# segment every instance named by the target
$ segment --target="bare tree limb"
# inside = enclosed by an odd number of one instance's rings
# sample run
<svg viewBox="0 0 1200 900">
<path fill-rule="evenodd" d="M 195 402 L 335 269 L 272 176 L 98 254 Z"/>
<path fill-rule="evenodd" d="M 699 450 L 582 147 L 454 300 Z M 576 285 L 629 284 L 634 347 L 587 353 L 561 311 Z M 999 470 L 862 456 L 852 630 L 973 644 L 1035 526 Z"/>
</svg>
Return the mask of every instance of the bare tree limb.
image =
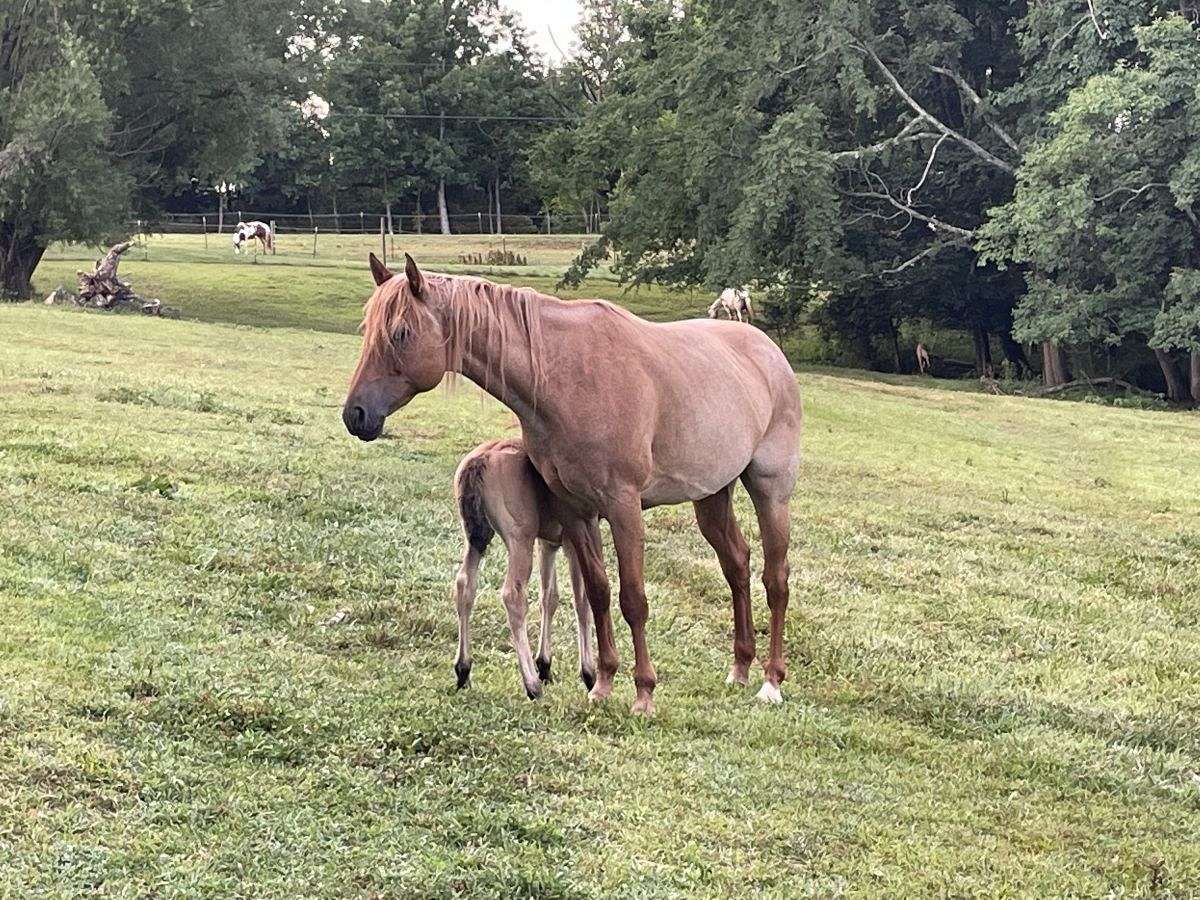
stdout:
<svg viewBox="0 0 1200 900">
<path fill-rule="evenodd" d="M 1047 55 L 1050 55 L 1082 25 L 1088 21 L 1090 17 L 1088 15 L 1084 15 L 1069 29 L 1057 38 L 1048 50 Z"/>
<path fill-rule="evenodd" d="M 907 123 L 901 131 L 894 136 L 866 147 L 832 153 L 831 157 L 834 162 L 857 162 L 867 157 L 881 152 L 889 147 L 902 143 L 914 143 L 930 138 L 936 137 L 936 134 L 921 130 L 924 126 L 923 120 L 916 118 Z"/>
<path fill-rule="evenodd" d="M 975 91 L 962 75 L 956 71 L 945 67 L 931 66 L 932 70 L 953 80 L 962 94 L 968 98 L 982 113 L 983 101 L 979 94 Z M 1016 142 L 1005 129 L 984 115 L 985 122 L 998 137 L 1012 150 L 1019 153 L 1019 148 Z"/>
<path fill-rule="evenodd" d="M 892 268 L 886 269 L 879 273 L 881 276 L 898 274 L 914 266 L 923 259 L 934 254 L 941 249 L 942 244 L 934 243 L 920 253 L 900 264 Z"/>
<path fill-rule="evenodd" d="M 974 141 L 942 122 L 925 109 L 920 103 L 907 92 L 891 70 L 867 44 L 859 42 L 857 49 L 868 57 L 888 82 L 899 97 L 907 103 L 920 117 L 938 131 L 953 138 L 981 159 L 1011 175 L 1016 173 L 1014 167 Z"/>
<path fill-rule="evenodd" d="M 1125 187 L 1118 187 L 1102 195 L 1093 198 L 1094 202 L 1101 203 L 1121 193 L 1126 193 L 1131 194 L 1121 206 L 1118 210 L 1123 212 L 1126 207 L 1134 200 L 1149 190 L 1156 188 L 1166 188 L 1170 186 L 1166 183 L 1156 182 L 1151 182 L 1137 189 Z"/>
<path fill-rule="evenodd" d="M 1094 3 L 1094 0 L 1087 0 L 1091 19 L 1096 30 L 1098 36 L 1101 41 L 1107 40 L 1108 36 L 1100 24 L 1097 15 Z"/>
<path fill-rule="evenodd" d="M 881 200 L 904 212 L 913 218 L 926 223 L 934 232 L 943 232 L 955 239 L 955 242 L 970 246 L 975 237 L 976 232 L 949 224 L 937 218 L 923 214 L 889 194 L 890 193 L 870 192 L 848 192 L 846 196 L 864 199 Z"/>
<path fill-rule="evenodd" d="M 919 182 L 907 192 L 906 202 L 911 205 L 915 195 L 924 185 L 930 173 L 938 151 L 943 142 L 948 139 L 948 135 L 943 134 L 938 140 L 933 147 L 927 162 L 926 166 Z"/>
</svg>

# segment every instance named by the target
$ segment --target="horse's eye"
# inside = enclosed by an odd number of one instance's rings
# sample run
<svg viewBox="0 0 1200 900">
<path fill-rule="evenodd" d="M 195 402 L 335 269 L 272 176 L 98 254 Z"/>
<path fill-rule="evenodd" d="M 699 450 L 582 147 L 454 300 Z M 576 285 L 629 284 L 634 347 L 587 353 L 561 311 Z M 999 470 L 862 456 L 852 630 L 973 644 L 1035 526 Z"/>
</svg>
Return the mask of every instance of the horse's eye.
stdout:
<svg viewBox="0 0 1200 900">
<path fill-rule="evenodd" d="M 407 341 L 410 335 L 410 329 L 406 326 L 402 326 L 397 329 L 393 336 L 393 346 L 399 350 Z"/>
</svg>

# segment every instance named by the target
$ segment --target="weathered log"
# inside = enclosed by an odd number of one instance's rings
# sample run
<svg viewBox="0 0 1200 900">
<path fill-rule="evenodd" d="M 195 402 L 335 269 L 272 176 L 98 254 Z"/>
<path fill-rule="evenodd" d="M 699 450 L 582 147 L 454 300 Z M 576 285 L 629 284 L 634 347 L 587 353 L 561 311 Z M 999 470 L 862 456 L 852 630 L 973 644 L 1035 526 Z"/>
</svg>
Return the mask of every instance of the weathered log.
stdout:
<svg viewBox="0 0 1200 900">
<path fill-rule="evenodd" d="M 1154 392 L 1148 391 L 1121 379 L 1112 377 L 1103 377 L 1099 378 L 1087 378 L 1075 380 L 1043 389 L 1042 394 L 1047 395 L 1057 394 L 1072 389 L 1082 387 L 1092 387 L 1111 386 L 1149 397 L 1161 399 L 1162 395 Z"/>
</svg>

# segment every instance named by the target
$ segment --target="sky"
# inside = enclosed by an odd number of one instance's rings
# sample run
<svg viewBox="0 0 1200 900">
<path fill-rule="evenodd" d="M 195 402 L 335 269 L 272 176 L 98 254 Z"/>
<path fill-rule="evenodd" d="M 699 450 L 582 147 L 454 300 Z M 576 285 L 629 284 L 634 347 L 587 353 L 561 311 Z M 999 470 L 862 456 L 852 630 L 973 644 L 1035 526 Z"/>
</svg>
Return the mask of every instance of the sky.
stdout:
<svg viewBox="0 0 1200 900">
<path fill-rule="evenodd" d="M 524 20 L 533 45 L 552 61 L 562 60 L 562 55 L 550 37 L 550 32 L 563 52 L 569 51 L 569 46 L 574 37 L 573 29 L 578 17 L 578 0 L 505 0 L 505 5 L 520 14 Z"/>
</svg>

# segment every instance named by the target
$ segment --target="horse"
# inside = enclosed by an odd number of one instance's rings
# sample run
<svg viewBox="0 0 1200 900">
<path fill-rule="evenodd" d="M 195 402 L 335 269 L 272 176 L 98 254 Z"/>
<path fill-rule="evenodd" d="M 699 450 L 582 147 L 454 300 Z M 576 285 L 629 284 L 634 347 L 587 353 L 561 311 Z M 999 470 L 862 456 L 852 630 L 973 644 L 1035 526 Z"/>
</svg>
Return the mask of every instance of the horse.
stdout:
<svg viewBox="0 0 1200 900">
<path fill-rule="evenodd" d="M 652 324 L 606 301 L 569 301 L 472 277 L 423 273 L 407 253 L 404 276 L 394 275 L 372 254 L 370 266 L 376 285 L 364 311 L 362 348 L 341 413 L 351 435 L 368 442 L 380 437 L 386 418 L 455 372 L 465 376 L 517 414 L 526 453 L 548 487 L 564 539 L 578 563 L 597 632 L 597 672 L 590 699 L 607 699 L 618 665 L 598 519 L 608 521 L 618 562 L 620 609 L 633 634 L 635 714 L 651 714 L 657 678 L 645 637 L 648 608 L 643 582 L 644 540 L 643 508 L 691 501 L 701 533 L 716 553 L 732 595 L 734 626 L 733 661 L 727 682 L 747 685 L 756 650 L 749 591 L 749 547 L 734 517 L 732 492 L 740 479 L 756 510 L 764 552 L 763 580 L 771 616 L 769 648 L 759 700 L 778 704 L 786 671 L 782 638 L 789 594 L 790 499 L 798 474 L 802 411 L 796 377 L 782 352 L 763 331 L 707 318 Z"/>
<path fill-rule="evenodd" d="M 275 244 L 273 232 L 269 224 L 259 221 L 239 222 L 233 236 L 234 253 L 239 254 L 243 253 L 243 245 L 249 241 L 258 240 L 262 247 L 263 254 L 274 251 Z"/>
<path fill-rule="evenodd" d="M 929 353 L 927 349 L 922 342 L 918 342 L 916 346 L 915 351 L 918 367 L 920 374 L 927 374 L 931 369 L 931 361 Z"/>
<path fill-rule="evenodd" d="M 548 489 L 529 459 L 520 440 L 510 438 L 484 443 L 463 458 L 454 476 L 455 492 L 464 538 L 463 558 L 455 580 L 454 593 L 458 617 L 458 648 L 454 669 L 459 690 L 468 686 L 472 664 L 470 645 L 469 621 L 477 589 L 478 572 L 491 539 L 498 533 L 509 555 L 502 596 L 523 684 L 528 698 L 535 701 L 542 695 L 542 684 L 551 681 L 551 646 L 552 620 L 558 604 L 555 557 L 562 544 L 562 526 L 553 515 Z M 595 682 L 595 669 L 590 642 L 591 614 L 573 552 L 566 551 L 577 619 L 580 678 L 589 691 Z M 531 573 L 535 543 L 538 549 L 541 622 L 539 652 L 533 660 L 526 630 L 526 589 Z"/>
<path fill-rule="evenodd" d="M 748 288 L 727 288 L 723 290 L 717 299 L 708 309 L 708 318 L 717 319 L 722 311 L 729 320 L 752 322 L 753 314 Z"/>
</svg>

